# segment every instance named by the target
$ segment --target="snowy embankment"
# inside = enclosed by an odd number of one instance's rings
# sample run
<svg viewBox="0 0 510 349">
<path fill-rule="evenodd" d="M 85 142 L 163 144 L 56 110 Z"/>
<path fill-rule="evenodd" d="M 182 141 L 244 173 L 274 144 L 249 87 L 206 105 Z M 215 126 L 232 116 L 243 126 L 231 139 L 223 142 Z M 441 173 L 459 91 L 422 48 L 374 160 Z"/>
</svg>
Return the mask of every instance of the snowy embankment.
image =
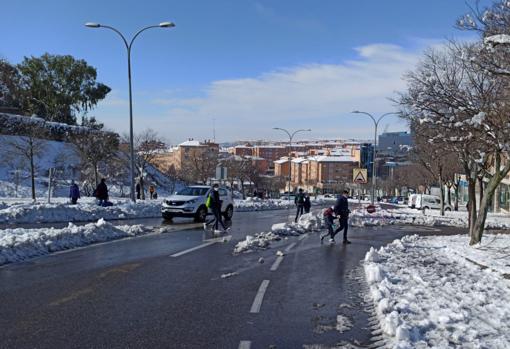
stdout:
<svg viewBox="0 0 510 349">
<path fill-rule="evenodd" d="M 271 242 L 281 240 L 281 237 L 292 236 L 298 236 L 310 232 L 320 230 L 323 226 L 322 212 L 316 215 L 312 213 L 302 215 L 299 219 L 297 223 L 279 223 L 273 225 L 270 232 L 263 232 L 252 235 L 247 235 L 245 239 L 237 243 L 234 249 L 234 254 L 237 254 L 245 252 L 250 252 L 257 249 L 264 249 L 269 247 Z"/>
<path fill-rule="evenodd" d="M 112 199 L 113 206 L 107 207 L 98 206 L 93 198 L 87 198 L 81 199 L 77 205 L 70 205 L 67 199 L 62 198 L 58 198 L 51 204 L 40 202 L 33 203 L 27 200 L 11 199 L 7 202 L 0 202 L 0 224 L 41 223 L 70 222 L 80 222 L 95 221 L 101 218 L 108 220 L 119 219 L 152 218 L 156 218 L 161 217 L 161 204 L 163 199 L 139 201 L 133 203 L 126 199 Z M 239 212 L 267 210 L 275 210 L 289 207 L 289 203 L 284 200 L 235 200 L 235 210 Z M 319 204 L 323 202 L 319 200 L 315 202 Z"/>
<path fill-rule="evenodd" d="M 0 207 L 0 223 L 6 224 L 25 223 L 31 223 L 70 222 L 78 222 L 95 221 L 102 218 L 108 220 L 119 219 L 160 217 L 161 202 L 158 200 L 149 200 L 133 203 L 127 200 L 112 200 L 115 205 L 108 207 L 102 207 L 97 205 L 94 200 L 85 200 L 77 205 L 71 205 L 67 203 L 56 203 L 52 204 L 44 203 L 23 203 L 13 204 L 3 208 Z"/>
<path fill-rule="evenodd" d="M 510 298 L 510 267 L 507 262 L 508 252 L 510 245 L 510 235 L 485 235 L 483 244 L 472 247 L 468 246 L 468 236 L 440 236 L 420 237 L 416 235 L 405 237 L 377 250 L 371 249 L 366 255 L 364 265 L 366 277 L 370 287 L 370 294 L 375 306 L 375 311 L 388 346 L 394 348 L 508 348 L 510 344 L 510 306 L 508 302 Z"/>
<path fill-rule="evenodd" d="M 428 210 L 424 212 L 419 210 L 407 208 L 391 209 L 382 209 L 378 208 L 376 212 L 372 213 L 368 213 L 365 209 L 354 209 L 350 216 L 350 224 L 357 227 L 370 226 L 393 225 L 399 225 L 410 224 L 428 226 L 443 226 L 468 227 L 468 214 L 466 211 L 450 212 L 445 212 L 445 216 L 441 216 L 439 210 Z M 489 213 L 487 217 L 486 226 L 487 229 L 501 229 L 510 228 L 510 214 L 501 214 Z"/>
<path fill-rule="evenodd" d="M 26 260 L 33 257 L 49 254 L 58 251 L 65 250 L 100 242 L 103 242 L 116 239 L 141 235 L 149 233 L 150 229 L 141 225 L 121 226 L 114 226 L 101 219 L 96 223 L 91 223 L 83 226 L 79 226 L 69 223 L 68 227 L 61 229 L 48 228 L 32 229 L 25 229 L 21 228 L 0 230 L 0 265 Z"/>
</svg>

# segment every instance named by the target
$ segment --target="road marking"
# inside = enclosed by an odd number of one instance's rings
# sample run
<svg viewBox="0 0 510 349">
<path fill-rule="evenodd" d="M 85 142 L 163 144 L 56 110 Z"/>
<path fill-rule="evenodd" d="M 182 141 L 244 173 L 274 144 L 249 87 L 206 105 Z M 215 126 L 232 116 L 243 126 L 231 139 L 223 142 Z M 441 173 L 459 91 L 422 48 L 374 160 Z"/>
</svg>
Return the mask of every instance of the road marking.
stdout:
<svg viewBox="0 0 510 349">
<path fill-rule="evenodd" d="M 308 233 L 304 234 L 298 237 L 298 241 L 299 239 L 300 241 L 306 238 L 307 236 L 308 238 Z"/>
<path fill-rule="evenodd" d="M 259 313 L 265 293 L 269 284 L 270 280 L 263 280 L 260 286 L 256 295 L 253 303 L 250 310 L 250 313 Z"/>
<path fill-rule="evenodd" d="M 285 258 L 282 256 L 278 256 L 273 264 L 270 269 L 270 271 L 276 271 L 283 260 Z"/>
<path fill-rule="evenodd" d="M 289 252 L 291 248 L 292 249 L 296 244 L 296 242 L 291 243 L 289 246 L 288 245 L 285 249 L 285 252 Z"/>
<path fill-rule="evenodd" d="M 251 347 L 251 341 L 241 341 L 239 345 L 238 349 L 250 349 Z"/>
<path fill-rule="evenodd" d="M 179 257 L 188 253 L 204 248 L 213 244 L 217 243 L 218 241 L 214 240 L 216 241 L 210 241 L 194 247 L 177 253 L 171 255 L 170 257 Z"/>
</svg>

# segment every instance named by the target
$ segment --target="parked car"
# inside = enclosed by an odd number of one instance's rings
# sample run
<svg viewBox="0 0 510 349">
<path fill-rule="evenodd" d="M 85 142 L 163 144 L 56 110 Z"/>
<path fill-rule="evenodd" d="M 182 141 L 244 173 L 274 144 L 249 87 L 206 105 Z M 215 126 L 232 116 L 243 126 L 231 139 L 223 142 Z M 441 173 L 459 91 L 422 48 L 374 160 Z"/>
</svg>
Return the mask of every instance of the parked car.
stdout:
<svg viewBox="0 0 510 349">
<path fill-rule="evenodd" d="M 418 209 L 422 210 L 433 209 L 440 209 L 441 207 L 440 201 L 440 197 L 431 195 L 422 194 L 418 194 L 416 198 L 415 208 Z M 452 207 L 450 205 L 446 204 L 444 206 L 445 211 L 452 211 Z"/>
<path fill-rule="evenodd" d="M 176 217 L 192 217 L 198 222 L 204 222 L 209 212 L 205 204 L 208 197 L 212 190 L 211 186 L 195 185 L 197 186 L 190 186 L 183 189 L 163 201 L 161 210 L 163 218 L 170 220 Z M 233 199 L 230 191 L 224 188 L 219 188 L 220 200 L 222 200 L 222 204 L 221 211 L 226 219 L 231 219 L 233 215 L 234 207 Z"/>
</svg>

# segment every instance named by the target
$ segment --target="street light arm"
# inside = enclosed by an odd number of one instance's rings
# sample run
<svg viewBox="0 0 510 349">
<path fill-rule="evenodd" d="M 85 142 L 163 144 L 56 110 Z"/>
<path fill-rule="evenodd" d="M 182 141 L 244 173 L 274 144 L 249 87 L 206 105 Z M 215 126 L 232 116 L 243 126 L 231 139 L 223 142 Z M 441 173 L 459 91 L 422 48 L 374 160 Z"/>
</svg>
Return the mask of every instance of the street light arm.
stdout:
<svg viewBox="0 0 510 349">
<path fill-rule="evenodd" d="M 387 113 L 386 113 L 380 116 L 376 123 L 378 125 L 381 120 L 385 117 L 389 115 L 398 115 L 398 113 L 393 112 L 389 112 Z M 375 118 L 374 121 L 375 123 Z"/>
<path fill-rule="evenodd" d="M 372 114 L 366 112 L 358 111 L 354 111 L 351 113 L 362 114 L 369 116 L 373 121 L 375 125 L 376 124 L 378 123 L 378 122 Z"/>
<path fill-rule="evenodd" d="M 297 133 L 302 132 L 311 132 L 311 129 L 301 129 L 294 131 L 291 136 L 291 140 Z"/>
<path fill-rule="evenodd" d="M 288 131 L 285 129 L 276 127 L 272 129 L 276 130 L 280 130 L 286 133 L 289 137 L 290 138 L 292 138 L 292 136 L 289 131 Z"/>
<path fill-rule="evenodd" d="M 128 49 L 130 50 L 133 44 L 133 43 L 138 36 L 143 32 L 149 29 L 154 28 L 158 28 L 161 26 L 159 25 L 152 25 L 141 29 L 134 35 L 129 44 Z"/>
<path fill-rule="evenodd" d="M 130 48 L 130 46 L 127 41 L 123 34 L 120 31 L 113 27 L 107 25 L 103 25 L 101 24 L 99 28 L 106 28 L 111 30 L 118 34 L 122 39 L 124 43 L 127 50 L 131 49 Z"/>
</svg>

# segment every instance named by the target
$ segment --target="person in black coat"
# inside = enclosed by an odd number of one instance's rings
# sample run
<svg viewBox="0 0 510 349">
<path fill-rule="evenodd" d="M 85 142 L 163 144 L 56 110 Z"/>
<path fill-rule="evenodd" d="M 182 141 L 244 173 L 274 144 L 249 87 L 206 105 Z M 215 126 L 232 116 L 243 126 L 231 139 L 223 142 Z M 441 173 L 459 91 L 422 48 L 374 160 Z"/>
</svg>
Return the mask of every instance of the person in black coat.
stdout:
<svg viewBox="0 0 510 349">
<path fill-rule="evenodd" d="M 305 196 L 304 206 L 304 210 L 305 214 L 310 213 L 311 207 L 311 202 L 310 197 L 308 193 L 306 193 Z"/>
<path fill-rule="evenodd" d="M 295 197 L 295 203 L 297 210 L 295 218 L 295 222 L 297 223 L 299 217 L 303 214 L 304 210 L 305 196 L 303 191 L 304 190 L 300 188 L 297 195 Z"/>
<path fill-rule="evenodd" d="M 350 244 L 351 242 L 347 239 L 348 225 L 348 221 L 350 210 L 349 211 L 348 196 L 349 192 L 346 190 L 344 190 L 341 196 L 339 196 L 334 207 L 335 214 L 339 217 L 339 221 L 340 225 L 338 229 L 335 232 L 335 234 L 343 229 L 344 230 L 343 237 L 343 244 Z M 334 240 L 334 235 L 333 238 Z"/>
<path fill-rule="evenodd" d="M 108 199 L 108 189 L 107 187 L 105 178 L 102 178 L 96 189 L 96 197 L 99 201 L 99 205 L 104 206 L 106 206 Z"/>
</svg>

